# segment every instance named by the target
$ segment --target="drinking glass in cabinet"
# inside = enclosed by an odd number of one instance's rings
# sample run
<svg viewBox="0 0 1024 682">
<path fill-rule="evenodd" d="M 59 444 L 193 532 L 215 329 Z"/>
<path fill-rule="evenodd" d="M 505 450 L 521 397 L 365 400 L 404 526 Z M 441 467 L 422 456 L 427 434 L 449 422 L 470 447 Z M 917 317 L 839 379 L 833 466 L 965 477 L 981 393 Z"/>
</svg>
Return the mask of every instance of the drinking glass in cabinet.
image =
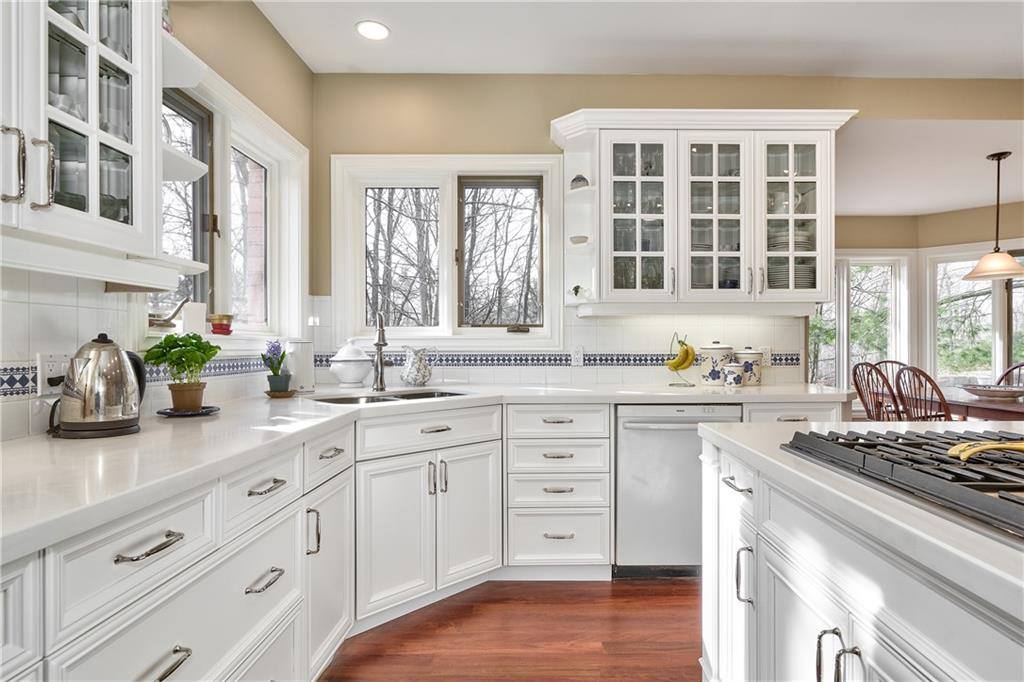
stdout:
<svg viewBox="0 0 1024 682">
<path fill-rule="evenodd" d="M 631 256 L 627 257 L 619 256 L 613 257 L 613 288 L 618 289 L 636 289 L 636 259 Z"/>
<path fill-rule="evenodd" d="M 789 257 L 783 257 L 771 256 L 767 258 L 767 285 L 769 289 L 787 289 L 790 287 L 789 266 L 790 261 Z"/>
<path fill-rule="evenodd" d="M 641 289 L 664 289 L 664 259 L 661 257 L 651 257 L 645 256 L 641 258 Z"/>
<path fill-rule="evenodd" d="M 740 221 L 736 219 L 720 219 L 718 225 L 718 250 L 726 252 L 738 252 L 740 248 L 741 235 L 740 228 Z"/>
<path fill-rule="evenodd" d="M 718 263 L 718 289 L 740 289 L 740 258 L 737 256 L 724 256 L 719 258 Z"/>
<path fill-rule="evenodd" d="M 664 251 L 664 224 L 662 219 L 645 219 L 641 221 L 641 251 L 650 252 L 659 252 Z"/>
<path fill-rule="evenodd" d="M 798 289 L 816 289 L 816 257 L 812 256 L 797 256 L 794 260 L 794 286 Z"/>
<path fill-rule="evenodd" d="M 132 211 L 131 200 L 132 178 L 131 157 L 115 149 L 101 144 L 100 148 L 99 167 L 100 215 L 105 218 L 128 224 L 132 223 Z"/>
<path fill-rule="evenodd" d="M 816 251 L 816 219 L 798 219 L 794 221 L 794 251 Z"/>
<path fill-rule="evenodd" d="M 767 222 L 767 251 L 789 251 L 789 219 L 769 219 Z"/>
<path fill-rule="evenodd" d="M 713 251 L 713 221 L 710 219 L 691 219 L 691 251 Z"/>
<path fill-rule="evenodd" d="M 789 177 L 789 146 L 786 144 L 770 144 L 766 146 L 766 169 L 768 177 Z"/>
<path fill-rule="evenodd" d="M 712 213 L 714 209 L 713 206 L 713 184 L 710 182 L 690 182 L 691 213 L 701 214 L 702 213 Z"/>
<path fill-rule="evenodd" d="M 705 256 L 696 256 L 691 258 L 691 289 L 713 289 L 713 258 Z"/>
<path fill-rule="evenodd" d="M 713 144 L 691 144 L 690 149 L 690 176 L 713 176 Z"/>
<path fill-rule="evenodd" d="M 85 122 L 88 109 L 88 85 L 86 49 L 63 32 L 51 25 L 49 29 L 48 50 L 48 104 Z"/>
<path fill-rule="evenodd" d="M 48 130 L 48 139 L 54 146 L 56 169 L 54 191 L 54 203 L 82 211 L 88 210 L 88 141 L 86 137 L 51 121 Z"/>
<path fill-rule="evenodd" d="M 769 182 L 767 185 L 767 203 L 768 213 L 773 214 L 785 214 L 789 213 L 789 182 Z"/>
<path fill-rule="evenodd" d="M 615 181 L 613 184 L 613 212 L 620 214 L 628 214 L 636 212 L 636 187 L 634 182 L 630 181 Z"/>
<path fill-rule="evenodd" d="M 630 252 L 636 250 L 636 223 L 635 219 L 627 218 L 616 218 L 613 222 L 613 242 L 614 251 L 623 252 Z"/>
<path fill-rule="evenodd" d="M 795 176 L 812 177 L 816 175 L 816 146 L 813 144 L 794 144 L 794 156 Z"/>
<path fill-rule="evenodd" d="M 641 175 L 646 176 L 664 176 L 664 158 L 663 145 L 659 144 L 641 144 Z"/>
<path fill-rule="evenodd" d="M 719 182 L 718 187 L 718 213 L 723 214 L 735 215 L 740 213 L 740 182 Z"/>
<path fill-rule="evenodd" d="M 660 214 L 664 212 L 664 183 L 646 181 L 641 183 L 641 212 L 647 214 Z"/>
<path fill-rule="evenodd" d="M 88 31 L 88 0 L 49 0 L 48 6 L 76 27 L 84 31 Z"/>
<path fill-rule="evenodd" d="M 613 145 L 613 175 L 618 176 L 632 176 L 636 175 L 636 145 L 631 143 L 628 144 L 618 143 Z"/>
<path fill-rule="evenodd" d="M 105 60 L 101 58 L 99 74 L 99 108 L 100 129 L 125 141 L 131 141 L 131 85 L 130 76 Z"/>
<path fill-rule="evenodd" d="M 126 60 L 131 60 L 131 0 L 100 0 L 98 9 L 99 19 L 99 35 L 101 43 Z"/>
<path fill-rule="evenodd" d="M 740 148 L 738 144 L 720 144 L 718 147 L 718 175 L 725 177 L 736 177 L 740 175 Z"/>
<path fill-rule="evenodd" d="M 794 185 L 794 191 L 795 199 L 793 212 L 796 214 L 812 214 L 816 213 L 816 182 L 796 182 Z"/>
</svg>

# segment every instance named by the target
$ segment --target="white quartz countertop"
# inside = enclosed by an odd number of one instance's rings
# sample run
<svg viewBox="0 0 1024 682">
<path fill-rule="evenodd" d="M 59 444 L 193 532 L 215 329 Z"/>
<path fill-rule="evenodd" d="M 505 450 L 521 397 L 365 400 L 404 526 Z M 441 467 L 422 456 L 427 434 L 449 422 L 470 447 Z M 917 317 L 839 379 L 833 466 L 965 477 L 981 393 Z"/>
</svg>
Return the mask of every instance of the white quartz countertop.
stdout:
<svg viewBox="0 0 1024 682">
<path fill-rule="evenodd" d="M 739 388 L 600 385 L 588 386 L 510 386 L 446 384 L 427 387 L 463 393 L 458 397 L 381 403 L 357 406 L 325 404 L 307 397 L 284 400 L 250 398 L 222 403 L 220 413 L 210 417 L 169 419 L 152 415 L 143 417 L 139 434 L 104 439 L 64 440 L 39 435 L 0 443 L 0 549 L 5 561 L 35 551 L 210 481 L 358 419 L 502 403 L 533 402 L 570 403 L 684 403 L 846 402 L 853 397 L 850 392 L 809 385 L 778 385 Z M 314 397 L 366 393 L 366 391 L 319 390 Z"/>
<path fill-rule="evenodd" d="M 790 441 L 796 431 L 814 432 L 959 431 L 1005 431 L 1024 433 L 1024 422 L 947 422 L 935 423 L 811 422 L 802 424 L 702 424 L 699 429 L 700 436 L 799 496 L 853 525 L 897 554 L 958 589 L 966 589 L 1003 608 L 1019 622 L 1024 620 L 1024 540 L 867 478 L 841 471 L 781 449 L 781 445 Z M 1019 595 L 1008 603 L 1006 594 Z"/>
</svg>

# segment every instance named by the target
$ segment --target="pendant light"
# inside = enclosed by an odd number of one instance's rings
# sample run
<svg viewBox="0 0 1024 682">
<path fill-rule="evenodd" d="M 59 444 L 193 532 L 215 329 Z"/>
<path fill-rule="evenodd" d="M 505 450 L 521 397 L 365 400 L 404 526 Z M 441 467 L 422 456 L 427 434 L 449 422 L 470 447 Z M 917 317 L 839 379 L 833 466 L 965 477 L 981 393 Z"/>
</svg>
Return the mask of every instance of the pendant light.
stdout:
<svg viewBox="0 0 1024 682">
<path fill-rule="evenodd" d="M 986 159 L 996 161 L 997 166 L 995 243 L 994 250 L 981 258 L 971 272 L 964 276 L 963 280 L 994 280 L 1014 278 L 1024 278 L 1024 267 L 1016 259 L 1006 252 L 1001 251 L 999 244 L 1000 190 L 1001 170 L 1001 162 L 1012 154 L 1008 150 L 987 155 Z"/>
</svg>

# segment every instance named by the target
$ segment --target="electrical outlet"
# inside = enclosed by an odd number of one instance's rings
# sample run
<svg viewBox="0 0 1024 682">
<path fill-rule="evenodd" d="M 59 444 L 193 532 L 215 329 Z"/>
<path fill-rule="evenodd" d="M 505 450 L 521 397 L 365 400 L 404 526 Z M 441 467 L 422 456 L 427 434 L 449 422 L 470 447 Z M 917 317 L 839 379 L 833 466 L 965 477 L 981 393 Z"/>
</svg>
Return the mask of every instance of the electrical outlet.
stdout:
<svg viewBox="0 0 1024 682">
<path fill-rule="evenodd" d="M 764 366 L 771 366 L 771 346 L 759 346 L 758 349 L 763 355 L 764 358 L 762 364 Z"/>
<path fill-rule="evenodd" d="M 48 379 L 64 376 L 70 363 L 70 356 L 66 354 L 36 354 L 37 378 L 37 395 L 41 396 L 59 393 L 61 389 L 60 384 L 56 386 L 50 386 Z"/>
<path fill-rule="evenodd" d="M 584 350 L 583 346 L 578 346 L 572 351 L 570 365 L 576 367 L 582 367 L 584 364 Z"/>
</svg>

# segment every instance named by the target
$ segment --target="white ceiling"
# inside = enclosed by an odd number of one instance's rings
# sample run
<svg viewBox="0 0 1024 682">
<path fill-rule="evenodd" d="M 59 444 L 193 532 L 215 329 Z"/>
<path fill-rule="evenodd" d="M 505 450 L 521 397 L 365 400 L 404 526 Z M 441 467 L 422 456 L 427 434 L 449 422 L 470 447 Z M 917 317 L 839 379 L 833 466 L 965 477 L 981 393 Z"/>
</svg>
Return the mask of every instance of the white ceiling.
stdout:
<svg viewBox="0 0 1024 682">
<path fill-rule="evenodd" d="M 1024 78 L 1024 4 L 1019 0 L 1008 2 L 729 2 L 373 2 L 256 0 L 256 4 L 314 72 L 397 73 L 508 73 L 822 75 L 880 77 Z M 357 36 L 353 25 L 364 18 L 380 21 L 392 28 L 391 38 L 378 43 Z"/>
<path fill-rule="evenodd" d="M 995 162 L 985 159 L 988 153 L 1007 150 L 1014 154 L 1002 163 L 1002 202 L 1024 201 L 1024 121 L 876 120 L 855 118 L 837 132 L 836 169 L 836 214 L 841 215 L 917 215 L 995 204 Z"/>
</svg>

